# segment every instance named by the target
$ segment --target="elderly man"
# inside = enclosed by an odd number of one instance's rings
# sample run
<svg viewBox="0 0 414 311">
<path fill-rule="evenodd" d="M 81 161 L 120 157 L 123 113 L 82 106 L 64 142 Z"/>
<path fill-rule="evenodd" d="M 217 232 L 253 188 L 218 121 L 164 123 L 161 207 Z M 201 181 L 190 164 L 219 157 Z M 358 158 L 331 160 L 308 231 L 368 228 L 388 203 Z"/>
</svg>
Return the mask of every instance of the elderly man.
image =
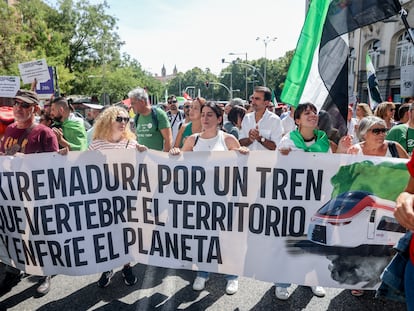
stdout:
<svg viewBox="0 0 414 311">
<path fill-rule="evenodd" d="M 131 105 L 136 115 L 134 120 L 137 138 L 139 143 L 151 149 L 168 152 L 172 147 L 172 135 L 170 123 L 165 111 L 160 108 L 153 107 L 151 106 L 147 92 L 142 88 L 138 87 L 128 93 L 131 103 Z"/>
<path fill-rule="evenodd" d="M 35 124 L 35 115 L 40 110 L 38 97 L 35 92 L 26 90 L 19 90 L 14 98 L 13 109 L 13 113 L 15 122 L 11 124 L 7 127 L 1 143 L 0 150 L 2 154 L 13 155 L 19 152 L 24 154 L 48 152 L 56 152 L 59 148 L 57 138 L 51 129 L 41 124 Z M 21 271 L 9 266 L 6 269 L 6 276 L 1 287 L 2 289 L 9 288 L 17 283 L 20 279 Z M 44 295 L 48 293 L 50 289 L 50 276 L 44 276 L 41 280 L 37 289 L 38 293 Z"/>
</svg>

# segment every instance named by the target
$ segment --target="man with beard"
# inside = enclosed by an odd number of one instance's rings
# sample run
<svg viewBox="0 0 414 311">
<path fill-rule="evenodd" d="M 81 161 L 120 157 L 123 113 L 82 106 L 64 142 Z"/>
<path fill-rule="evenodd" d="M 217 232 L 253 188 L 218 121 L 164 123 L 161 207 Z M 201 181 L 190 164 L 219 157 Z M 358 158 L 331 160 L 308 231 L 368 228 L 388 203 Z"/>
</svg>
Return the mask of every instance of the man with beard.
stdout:
<svg viewBox="0 0 414 311">
<path fill-rule="evenodd" d="M 52 100 L 51 110 L 50 114 L 54 121 L 52 128 L 55 134 L 59 144 L 62 148 L 66 148 L 71 151 L 82 151 L 87 149 L 87 137 L 85 128 L 82 122 L 80 122 L 71 118 L 71 113 L 69 105 L 67 100 L 63 97 L 59 97 Z"/>
<path fill-rule="evenodd" d="M 15 122 L 11 124 L 7 127 L 1 142 L 0 150 L 1 154 L 12 155 L 19 153 L 29 154 L 33 153 L 54 152 L 58 151 L 58 143 L 56 138 L 51 129 L 41 124 L 36 124 L 35 119 L 36 113 L 40 110 L 38 97 L 35 92 L 26 90 L 19 90 L 14 98 L 13 107 L 13 114 Z M 6 266 L 6 274 L 0 288 L 0 296 L 20 281 L 21 271 L 10 266 Z M 50 276 L 45 276 L 40 279 L 37 292 L 42 295 L 48 294 L 50 287 Z"/>
</svg>

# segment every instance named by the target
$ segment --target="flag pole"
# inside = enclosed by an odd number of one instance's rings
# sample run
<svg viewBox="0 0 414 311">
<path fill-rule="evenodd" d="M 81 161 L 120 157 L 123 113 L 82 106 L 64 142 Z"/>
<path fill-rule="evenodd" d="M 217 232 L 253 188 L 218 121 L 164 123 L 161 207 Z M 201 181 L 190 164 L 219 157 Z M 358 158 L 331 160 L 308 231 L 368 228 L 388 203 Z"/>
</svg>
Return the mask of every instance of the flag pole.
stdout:
<svg viewBox="0 0 414 311">
<path fill-rule="evenodd" d="M 409 37 L 409 41 L 414 45 L 414 34 L 413 30 L 410 26 L 407 19 L 408 12 L 402 7 L 401 6 L 401 10 L 399 12 L 400 16 L 407 31 Z M 400 5 L 399 0 L 393 0 L 399 5 Z"/>
</svg>

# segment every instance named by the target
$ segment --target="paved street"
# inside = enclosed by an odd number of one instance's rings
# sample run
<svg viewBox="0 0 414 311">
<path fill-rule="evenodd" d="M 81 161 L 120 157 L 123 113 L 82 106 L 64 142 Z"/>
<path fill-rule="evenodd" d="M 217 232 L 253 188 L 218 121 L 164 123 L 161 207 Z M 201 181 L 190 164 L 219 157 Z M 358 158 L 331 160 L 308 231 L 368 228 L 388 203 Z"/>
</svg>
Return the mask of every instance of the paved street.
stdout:
<svg viewBox="0 0 414 311">
<path fill-rule="evenodd" d="M 351 296 L 349 290 L 334 289 L 328 288 L 326 298 L 315 298 L 308 287 L 295 287 L 292 296 L 286 303 L 276 299 L 274 293 L 274 286 L 270 283 L 262 282 L 247 278 L 240 278 L 239 291 L 233 296 L 225 295 L 225 281 L 223 277 L 218 275 L 212 275 L 204 291 L 200 292 L 194 292 L 191 286 L 195 273 L 190 271 L 159 268 L 137 264 L 132 268 L 139 278 L 138 283 L 131 287 L 124 285 L 120 270 L 117 270 L 111 283 L 106 289 L 97 288 L 96 282 L 100 274 L 78 277 L 73 277 L 58 275 L 53 278 L 51 291 L 45 297 L 37 297 L 36 292 L 37 277 L 31 276 L 25 277 L 14 287 L 0 298 L 0 310 L 60 310 L 164 310 L 239 310 L 336 310 L 388 310 L 405 310 L 404 305 L 372 298 L 374 292 L 369 292 L 364 296 L 358 298 Z M 4 277 L 2 272 L 0 280 Z"/>
</svg>

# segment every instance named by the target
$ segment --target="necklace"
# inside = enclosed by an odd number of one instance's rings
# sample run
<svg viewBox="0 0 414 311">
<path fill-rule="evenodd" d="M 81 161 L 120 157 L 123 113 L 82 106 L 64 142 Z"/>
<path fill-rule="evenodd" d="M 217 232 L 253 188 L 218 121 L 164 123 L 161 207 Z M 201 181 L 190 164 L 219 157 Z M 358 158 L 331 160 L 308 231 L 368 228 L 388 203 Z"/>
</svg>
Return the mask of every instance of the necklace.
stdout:
<svg viewBox="0 0 414 311">
<path fill-rule="evenodd" d="M 315 136 L 311 137 L 313 138 L 307 139 L 303 138 L 304 142 L 310 142 L 314 140 L 315 140 Z"/>
</svg>

